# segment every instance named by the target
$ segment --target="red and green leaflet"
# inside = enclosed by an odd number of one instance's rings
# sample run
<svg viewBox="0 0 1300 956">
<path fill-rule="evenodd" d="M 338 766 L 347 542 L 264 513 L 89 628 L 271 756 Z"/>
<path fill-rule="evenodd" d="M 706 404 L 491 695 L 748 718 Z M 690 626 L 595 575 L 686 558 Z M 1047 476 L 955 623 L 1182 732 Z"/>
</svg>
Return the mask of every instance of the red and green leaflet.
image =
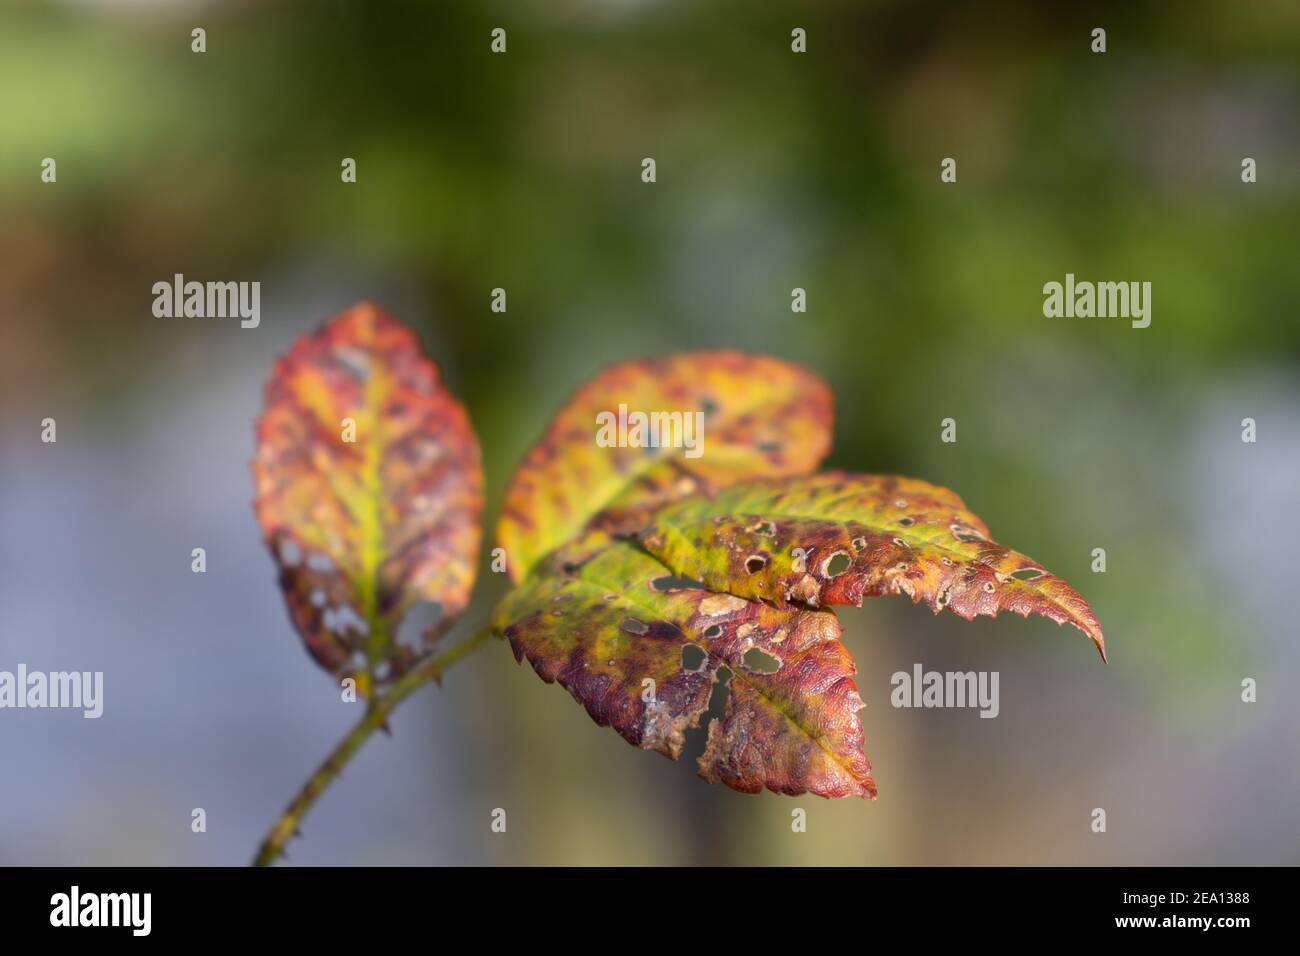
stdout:
<svg viewBox="0 0 1300 956">
<path fill-rule="evenodd" d="M 709 588 L 784 606 L 793 601 L 809 606 L 845 604 L 860 605 L 865 597 L 902 593 L 938 612 L 946 608 L 968 620 L 1006 610 L 1025 616 L 1035 613 L 1076 627 L 1092 639 L 1104 659 L 1105 649 L 1101 628 L 1089 605 L 1073 588 L 1032 560 L 991 540 L 987 526 L 952 491 L 913 479 L 828 472 L 808 477 L 748 482 L 672 504 L 658 512 L 640 541 L 677 574 L 698 579 Z"/>
<path fill-rule="evenodd" d="M 875 786 L 865 754 L 858 711 L 863 705 L 852 678 L 856 670 L 833 613 L 794 607 L 779 608 L 694 586 L 671 575 L 666 567 L 631 542 L 608 539 L 604 547 L 574 555 L 563 547 L 498 605 L 492 624 L 509 640 L 518 660 L 526 657 L 543 680 L 562 684 L 600 725 L 609 725 L 634 745 L 678 759 L 687 729 L 698 725 L 723 666 L 731 674 L 725 716 L 710 723 L 706 750 L 699 762 L 700 776 L 741 791 L 875 797 Z"/>
<path fill-rule="evenodd" d="M 576 391 L 551 421 L 542 440 L 527 453 L 507 488 L 497 533 L 512 580 L 521 581 L 540 558 L 584 531 L 599 514 L 603 528 L 636 531 L 656 505 L 751 478 L 806 474 L 816 468 L 829 449 L 832 417 L 831 396 L 823 381 L 800 367 L 768 357 L 721 351 L 626 362 L 607 369 Z M 704 443 L 701 456 L 689 459 L 678 449 L 647 447 L 602 447 L 596 443 L 598 415 L 619 415 L 620 406 L 632 412 L 704 413 Z"/>
<path fill-rule="evenodd" d="M 425 356 L 414 333 L 372 305 L 360 304 L 326 323 L 317 333 L 300 338 L 277 362 L 265 388 L 264 411 L 257 424 L 258 451 L 252 463 L 256 488 L 255 508 L 268 548 L 276 561 L 291 619 L 317 663 L 337 677 L 354 676 L 364 692 L 393 679 L 427 656 L 441 632 L 465 610 L 474 582 L 481 536 L 482 480 L 478 442 L 462 406 L 443 388 L 436 366 Z M 425 602 L 441 605 L 439 620 L 417 642 L 397 643 L 398 625 L 413 605 Z"/>
</svg>

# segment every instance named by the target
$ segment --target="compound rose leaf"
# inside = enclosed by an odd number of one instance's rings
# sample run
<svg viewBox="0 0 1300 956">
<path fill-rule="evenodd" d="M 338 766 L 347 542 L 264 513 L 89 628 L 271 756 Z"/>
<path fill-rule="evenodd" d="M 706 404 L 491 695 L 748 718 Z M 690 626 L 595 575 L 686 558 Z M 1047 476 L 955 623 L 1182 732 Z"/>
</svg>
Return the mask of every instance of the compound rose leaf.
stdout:
<svg viewBox="0 0 1300 956">
<path fill-rule="evenodd" d="M 1008 610 L 1027 616 L 1032 613 L 1075 626 L 1091 638 L 1105 660 L 1103 631 L 1089 605 L 1073 588 L 1032 560 L 990 540 L 988 529 L 952 491 L 913 479 L 828 472 L 809 477 L 748 482 L 674 503 L 657 513 L 640 538 L 644 546 L 676 573 L 697 579 L 710 588 L 783 606 L 792 601 L 811 606 L 861 603 L 865 597 L 905 593 L 916 603 L 924 600 L 936 613 L 946 608 L 967 619 Z"/>
<path fill-rule="evenodd" d="M 440 633 L 466 608 L 474 581 L 481 537 L 482 477 L 477 440 L 464 409 L 441 384 L 437 367 L 425 356 L 414 333 L 373 305 L 363 303 L 328 321 L 318 332 L 298 339 L 277 361 L 265 387 L 263 412 L 257 423 L 258 450 L 252 464 L 256 488 L 255 509 L 268 547 L 279 568 L 279 578 L 293 622 L 316 661 L 337 678 L 354 676 L 363 692 L 394 678 L 428 654 Z M 412 605 L 428 602 L 441 607 L 435 625 L 413 641 L 398 643 L 398 626 Z"/>
<path fill-rule="evenodd" d="M 493 613 L 493 629 L 508 639 L 518 660 L 526 657 L 542 680 L 563 685 L 600 725 L 610 725 L 632 744 L 678 759 L 687 729 L 699 723 L 723 666 L 731 673 L 725 716 L 710 723 L 707 749 L 698 764 L 701 777 L 744 792 L 811 793 L 826 797 L 875 796 L 875 786 L 865 754 L 858 710 L 863 706 L 852 677 L 856 670 L 832 612 L 795 607 L 779 608 L 727 594 L 712 593 L 679 578 L 632 542 L 616 541 L 594 549 L 589 536 L 584 546 L 556 550 L 527 581 L 508 594 Z"/>
<path fill-rule="evenodd" d="M 638 531 L 652 509 L 667 501 L 750 478 L 806 474 L 819 464 L 830 446 L 832 407 L 830 392 L 820 379 L 799 367 L 773 358 L 721 351 L 628 362 L 608 368 L 578 390 L 553 418 L 542 440 L 528 452 L 507 487 L 497 534 L 513 581 L 522 581 L 538 559 L 580 533 L 599 512 L 605 529 Z"/>
</svg>

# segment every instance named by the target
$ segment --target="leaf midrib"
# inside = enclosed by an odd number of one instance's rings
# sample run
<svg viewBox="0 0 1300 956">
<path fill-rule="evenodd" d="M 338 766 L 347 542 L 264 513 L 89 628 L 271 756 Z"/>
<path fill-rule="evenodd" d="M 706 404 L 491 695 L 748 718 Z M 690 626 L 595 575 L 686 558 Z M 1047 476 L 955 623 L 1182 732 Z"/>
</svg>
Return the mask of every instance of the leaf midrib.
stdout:
<svg viewBox="0 0 1300 956">
<path fill-rule="evenodd" d="M 385 653 L 387 641 L 387 623 L 378 613 L 379 570 L 383 562 L 386 540 L 382 512 L 384 499 L 382 481 L 383 435 L 383 420 L 380 412 L 383 372 L 372 355 L 363 400 L 365 427 L 363 442 L 361 473 L 363 513 L 359 517 L 361 550 L 357 586 L 361 611 L 369 626 L 366 647 L 367 660 L 373 683 L 374 669 Z"/>
</svg>

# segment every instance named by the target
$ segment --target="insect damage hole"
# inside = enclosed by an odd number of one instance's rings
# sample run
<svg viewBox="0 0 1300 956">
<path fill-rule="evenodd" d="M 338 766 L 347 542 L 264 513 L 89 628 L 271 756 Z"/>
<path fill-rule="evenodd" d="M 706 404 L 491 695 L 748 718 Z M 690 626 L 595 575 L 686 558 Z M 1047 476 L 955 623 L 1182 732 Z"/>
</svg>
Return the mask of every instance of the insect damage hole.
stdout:
<svg viewBox="0 0 1300 956">
<path fill-rule="evenodd" d="M 851 560 L 847 552 L 837 551 L 830 555 L 823 561 L 822 568 L 823 575 L 828 578 L 833 578 L 848 570 L 851 564 Z"/>
<path fill-rule="evenodd" d="M 1040 577 L 1044 576 L 1046 572 L 1041 569 L 1035 568 L 1024 568 L 1010 573 L 1010 577 L 1023 581 L 1033 581 Z"/>
<path fill-rule="evenodd" d="M 278 540 L 278 549 L 281 563 L 288 567 L 296 567 L 301 563 L 303 555 L 301 547 L 295 540 L 285 537 Z"/>
<path fill-rule="evenodd" d="M 653 579 L 650 583 L 651 589 L 656 591 L 689 590 L 705 590 L 705 585 L 701 582 L 688 577 L 666 576 Z"/>
<path fill-rule="evenodd" d="M 625 618 L 621 624 L 621 630 L 634 635 L 645 635 L 649 630 L 649 626 L 645 623 L 634 618 Z"/>
<path fill-rule="evenodd" d="M 694 672 L 702 670 L 708 659 L 707 652 L 702 648 L 693 644 L 687 644 L 682 647 L 681 654 L 681 665 L 684 670 Z"/>
<path fill-rule="evenodd" d="M 433 641 L 438 628 L 444 616 L 445 610 L 442 602 L 420 602 L 407 613 L 398 626 L 395 642 L 399 647 L 406 647 L 418 653 L 424 651 Z"/>
<path fill-rule="evenodd" d="M 782 660 L 755 647 L 748 650 L 742 658 L 742 662 L 747 669 L 760 673 L 776 673 L 782 665 Z"/>
<path fill-rule="evenodd" d="M 686 743 L 681 754 L 693 765 L 706 751 L 709 730 L 714 723 L 724 718 L 730 693 L 729 686 L 733 671 L 724 664 L 720 664 L 716 673 L 710 694 L 706 712 L 695 727 L 686 729 Z"/>
<path fill-rule="evenodd" d="M 350 631 L 365 637 L 369 634 L 369 623 L 351 606 L 347 604 L 341 604 L 335 608 L 326 607 L 321 618 L 324 628 L 341 637 L 346 637 Z"/>
<path fill-rule="evenodd" d="M 750 574 L 756 574 L 764 569 L 768 563 L 768 556 L 755 554 L 748 557 L 745 562 L 746 571 Z"/>
<path fill-rule="evenodd" d="M 725 664 L 721 664 L 718 669 L 713 692 L 710 699 L 709 710 L 710 716 L 717 717 L 723 716 L 729 691 L 729 685 L 734 672 Z"/>
</svg>

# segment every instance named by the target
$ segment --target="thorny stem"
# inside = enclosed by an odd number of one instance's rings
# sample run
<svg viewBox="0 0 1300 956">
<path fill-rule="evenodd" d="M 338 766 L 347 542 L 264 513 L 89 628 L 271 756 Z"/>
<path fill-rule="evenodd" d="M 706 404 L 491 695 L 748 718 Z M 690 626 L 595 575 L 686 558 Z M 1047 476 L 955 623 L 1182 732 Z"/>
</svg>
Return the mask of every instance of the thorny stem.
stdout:
<svg viewBox="0 0 1300 956">
<path fill-rule="evenodd" d="M 486 642 L 492 635 L 492 631 L 486 628 L 439 655 L 429 659 L 403 676 L 381 697 L 372 698 L 365 715 L 341 741 L 304 785 L 266 836 L 254 861 L 255 866 L 269 866 L 282 854 L 287 843 L 298 831 L 299 824 L 323 792 L 340 774 L 350 760 L 375 730 L 386 727 L 389 716 L 404 699 L 430 681 L 438 681 L 446 670 Z"/>
</svg>

